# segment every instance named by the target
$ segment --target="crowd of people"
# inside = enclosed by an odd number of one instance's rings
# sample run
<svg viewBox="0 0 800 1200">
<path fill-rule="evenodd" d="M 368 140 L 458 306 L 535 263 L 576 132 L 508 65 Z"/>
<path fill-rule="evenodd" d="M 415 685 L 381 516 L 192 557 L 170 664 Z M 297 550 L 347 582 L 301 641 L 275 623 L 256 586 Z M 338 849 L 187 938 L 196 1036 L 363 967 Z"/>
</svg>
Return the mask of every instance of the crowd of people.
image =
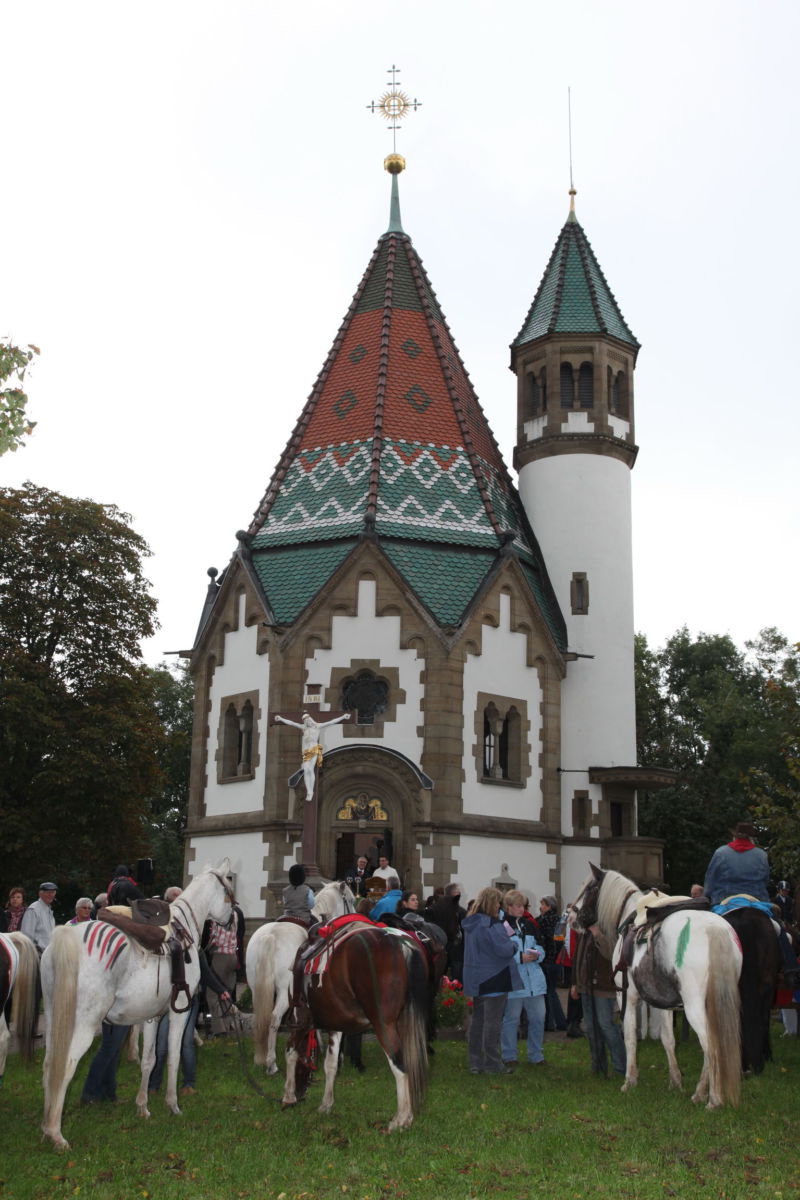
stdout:
<svg viewBox="0 0 800 1200">
<path fill-rule="evenodd" d="M 456 882 L 435 890 L 422 904 L 417 893 L 401 892 L 401 879 L 382 853 L 376 860 L 361 855 L 345 878 L 371 919 L 399 918 L 413 927 L 414 921 L 427 921 L 436 928 L 447 947 L 447 976 L 462 983 L 464 995 L 472 999 L 472 1014 L 468 1034 L 468 1069 L 474 1074 L 511 1074 L 519 1066 L 521 1041 L 529 1064 L 544 1065 L 544 1033 L 562 1031 L 569 1037 L 586 1037 L 591 1071 L 602 1076 L 626 1074 L 626 1055 L 619 1014 L 619 981 L 612 966 L 613 950 L 596 924 L 582 931 L 560 911 L 555 895 L 542 896 L 535 916 L 530 910 L 528 896 L 515 889 L 503 892 L 493 887 L 482 888 L 466 910 L 461 904 L 461 887 Z M 722 914 L 733 896 L 777 910 L 786 923 L 796 923 L 799 905 L 786 880 L 779 881 L 775 897 L 769 895 L 770 869 L 767 854 L 756 845 L 756 829 L 750 822 L 740 822 L 732 831 L 731 841 L 714 851 L 703 884 L 692 886 L 692 898 L 704 898 Z M 799 982 L 797 959 L 785 929 L 779 935 L 786 980 Z M 375 904 L 366 898 L 376 874 L 387 889 Z M 794 1007 L 781 1010 L 787 1032 L 797 1032 L 797 1012 Z M 561 993 L 567 996 L 565 1013 Z"/>
<path fill-rule="evenodd" d="M 580 931 L 559 908 L 555 895 L 542 896 L 535 916 L 526 893 L 484 886 L 465 909 L 459 883 L 436 888 L 424 901 L 418 891 L 402 889 L 400 874 L 378 844 L 372 856 L 360 855 L 344 877 L 357 899 L 359 910 L 374 920 L 422 932 L 445 948 L 448 979 L 460 983 L 473 1008 L 467 1039 L 468 1069 L 475 1074 L 512 1074 L 519 1065 L 521 1042 L 528 1064 L 538 1067 L 545 1064 L 544 1033 L 550 1031 L 587 1039 L 592 1073 L 625 1075 L 625 1049 L 619 1022 L 618 989 L 611 962 L 612 952 L 597 924 Z M 211 1036 L 225 1037 L 232 1029 L 231 1007 L 244 969 L 244 916 L 237 904 L 233 926 L 226 928 L 207 921 L 201 944 L 201 991 L 193 998 L 181 1049 L 183 1094 L 195 1091 L 197 1022 L 200 1011 L 211 1011 Z M 745 821 L 732 830 L 732 840 L 714 851 L 703 884 L 692 886 L 692 895 L 724 911 L 730 897 L 744 893 L 750 901 L 778 911 L 788 924 L 797 920 L 797 901 L 784 879 L 771 898 L 768 855 L 756 845 L 756 829 Z M 58 885 L 47 879 L 39 886 L 37 898 L 26 906 L 23 887 L 11 887 L 6 907 L 0 911 L 0 931 L 20 931 L 32 939 L 41 957 L 56 928 L 54 906 Z M 116 1067 L 129 1029 L 104 1022 L 102 1042 L 86 1078 L 82 1100 L 86 1104 L 116 1098 Z M 95 920 L 106 906 L 128 905 L 144 896 L 126 864 L 116 868 L 104 893 L 77 898 L 68 926 Z M 284 916 L 311 924 L 314 896 L 302 864 L 294 864 L 283 892 Z M 157 1058 L 149 1089 L 158 1090 L 166 1059 L 167 1019 L 162 1017 L 157 1036 Z M 796 957 L 785 931 L 779 935 L 786 978 L 800 983 Z M 786 1032 L 797 1032 L 797 1009 L 784 1009 Z M 352 1063 L 362 1069 L 359 1039 L 348 1047 Z M 166 890 L 164 899 L 171 904 L 182 892 L 177 885 Z"/>
</svg>

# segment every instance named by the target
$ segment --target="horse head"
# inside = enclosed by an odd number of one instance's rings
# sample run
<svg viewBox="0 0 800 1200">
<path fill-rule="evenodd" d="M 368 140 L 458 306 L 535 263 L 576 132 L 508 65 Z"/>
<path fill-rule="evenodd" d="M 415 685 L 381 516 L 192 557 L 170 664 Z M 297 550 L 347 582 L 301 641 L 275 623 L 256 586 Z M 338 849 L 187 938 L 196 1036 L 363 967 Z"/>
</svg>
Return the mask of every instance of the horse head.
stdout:
<svg viewBox="0 0 800 1200">
<path fill-rule="evenodd" d="M 218 924 L 225 926 L 229 924 L 233 918 L 233 906 L 235 902 L 235 896 L 233 886 L 233 877 L 229 858 L 225 856 L 217 866 L 210 863 L 206 864 L 200 874 L 206 874 L 215 878 L 219 885 L 219 889 L 215 888 L 212 894 L 208 914 Z"/>
<path fill-rule="evenodd" d="M 312 914 L 316 919 L 325 920 L 341 915 L 355 913 L 355 899 L 353 893 L 343 880 L 325 885 L 317 895 Z"/>
<path fill-rule="evenodd" d="M 591 873 L 585 882 L 581 891 L 572 906 L 576 925 L 582 929 L 586 929 L 598 922 L 598 899 L 605 872 L 594 864 L 589 862 Z"/>
</svg>

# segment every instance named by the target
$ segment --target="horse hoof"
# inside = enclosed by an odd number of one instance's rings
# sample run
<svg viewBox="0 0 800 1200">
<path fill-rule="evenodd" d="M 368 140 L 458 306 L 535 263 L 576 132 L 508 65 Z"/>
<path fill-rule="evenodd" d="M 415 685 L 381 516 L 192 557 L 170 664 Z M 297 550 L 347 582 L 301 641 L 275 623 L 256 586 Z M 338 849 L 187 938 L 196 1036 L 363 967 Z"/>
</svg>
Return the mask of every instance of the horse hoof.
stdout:
<svg viewBox="0 0 800 1200">
<path fill-rule="evenodd" d="M 149 1109 L 146 1107 L 137 1107 L 137 1113 L 141 1118 L 145 1119 L 149 1119 L 151 1115 Z"/>
<path fill-rule="evenodd" d="M 268 1076 L 273 1076 L 279 1073 L 277 1065 L 272 1066 L 267 1068 L 266 1072 Z"/>
<path fill-rule="evenodd" d="M 288 1101 L 283 1099 L 281 1102 L 281 1109 L 284 1110 L 288 1108 L 296 1106 L 297 1101 L 292 1100 Z"/>
</svg>

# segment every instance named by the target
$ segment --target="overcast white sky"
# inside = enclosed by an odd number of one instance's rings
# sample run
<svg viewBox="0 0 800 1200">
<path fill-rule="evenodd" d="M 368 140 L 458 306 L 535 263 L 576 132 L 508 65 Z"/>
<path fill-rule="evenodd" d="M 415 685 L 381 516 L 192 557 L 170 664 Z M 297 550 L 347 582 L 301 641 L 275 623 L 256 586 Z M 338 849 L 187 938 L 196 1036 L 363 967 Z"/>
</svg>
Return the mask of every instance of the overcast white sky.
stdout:
<svg viewBox="0 0 800 1200">
<path fill-rule="evenodd" d="M 0 459 L 0 481 L 14 487 L 24 480 L 120 506 L 153 548 L 148 566 L 163 628 L 145 649 L 149 662 L 192 643 L 211 564 L 223 568 L 260 498 L 388 217 L 389 181 L 381 166 L 392 136 L 366 105 L 381 96 L 394 61 L 404 90 L 424 103 L 399 135 L 409 168 L 401 178 L 402 211 L 507 461 L 515 438 L 515 383 L 508 369 L 508 344 L 518 332 L 568 209 L 567 86 L 571 87 L 577 212 L 641 349 L 636 377 L 637 464 L 633 473 L 636 625 L 657 646 L 685 622 L 693 632 L 730 633 L 739 644 L 771 623 L 798 640 L 798 277 L 798 91 L 796 62 L 800 17 L 796 0 L 571 1 L 406 0 L 400 7 L 359 0 L 304 0 L 303 4 L 145 0 L 0 0 L 2 152 L 0 199 L 0 333 L 42 347 L 29 387 L 36 430 L 26 449 Z"/>
</svg>

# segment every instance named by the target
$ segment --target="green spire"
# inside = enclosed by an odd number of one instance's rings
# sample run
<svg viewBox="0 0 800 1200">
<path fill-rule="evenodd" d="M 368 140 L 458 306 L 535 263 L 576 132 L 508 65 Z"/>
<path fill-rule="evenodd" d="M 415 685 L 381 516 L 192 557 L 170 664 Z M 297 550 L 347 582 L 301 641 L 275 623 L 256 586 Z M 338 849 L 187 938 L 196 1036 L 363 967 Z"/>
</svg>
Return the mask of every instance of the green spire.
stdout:
<svg viewBox="0 0 800 1200">
<path fill-rule="evenodd" d="M 639 344 L 626 322 L 603 274 L 590 243 L 574 212 L 574 196 L 572 192 L 570 210 L 522 328 L 512 345 L 518 347 L 552 333 L 577 333 L 592 336 L 609 335 L 637 349 Z"/>
<path fill-rule="evenodd" d="M 399 196 L 398 173 L 392 173 L 391 195 L 390 208 L 390 220 L 387 232 L 392 233 L 404 233 L 401 220 Z"/>
</svg>

